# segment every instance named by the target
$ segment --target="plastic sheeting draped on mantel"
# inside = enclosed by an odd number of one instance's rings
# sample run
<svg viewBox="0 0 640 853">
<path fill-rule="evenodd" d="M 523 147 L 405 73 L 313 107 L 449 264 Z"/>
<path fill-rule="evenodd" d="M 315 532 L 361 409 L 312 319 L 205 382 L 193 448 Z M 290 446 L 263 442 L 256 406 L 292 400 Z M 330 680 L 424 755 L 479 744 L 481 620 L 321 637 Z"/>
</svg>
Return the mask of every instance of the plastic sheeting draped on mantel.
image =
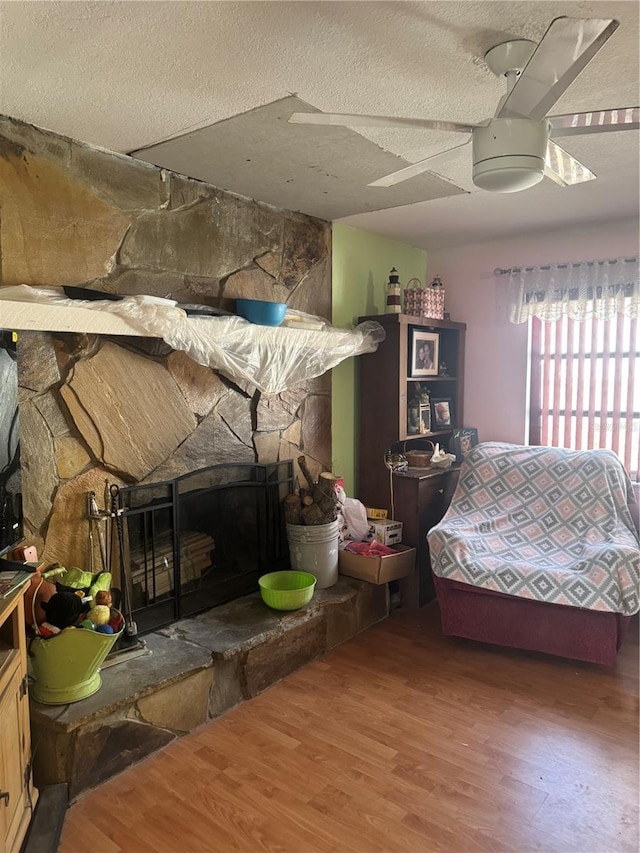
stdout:
<svg viewBox="0 0 640 853">
<path fill-rule="evenodd" d="M 180 307 L 146 300 L 144 296 L 126 296 L 118 301 L 69 299 L 60 287 L 0 286 L 0 300 L 89 309 L 118 316 L 145 335 L 161 338 L 174 349 L 186 352 L 194 361 L 219 371 L 234 381 L 242 380 L 251 383 L 264 394 L 277 394 L 304 381 L 321 375 L 346 359 L 374 351 L 386 335 L 381 325 L 373 321 L 366 321 L 351 329 L 341 329 L 327 324 L 322 330 L 301 329 L 255 325 L 237 316 L 190 316 Z M 297 315 L 321 320 L 295 311 Z"/>
</svg>

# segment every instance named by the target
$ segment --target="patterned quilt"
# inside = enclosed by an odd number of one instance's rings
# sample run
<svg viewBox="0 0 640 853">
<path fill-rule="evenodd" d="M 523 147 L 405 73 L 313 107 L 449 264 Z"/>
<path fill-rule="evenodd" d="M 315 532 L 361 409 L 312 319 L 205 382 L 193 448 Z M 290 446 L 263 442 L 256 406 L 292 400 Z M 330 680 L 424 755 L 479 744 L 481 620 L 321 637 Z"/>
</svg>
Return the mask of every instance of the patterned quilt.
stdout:
<svg viewBox="0 0 640 853">
<path fill-rule="evenodd" d="M 438 576 L 510 595 L 593 610 L 635 614 L 639 609 L 640 550 L 636 530 L 627 505 L 633 498 L 631 482 L 616 454 L 606 450 L 580 451 L 485 442 L 472 449 L 465 460 L 451 505 L 440 523 L 427 533 L 433 572 Z"/>
</svg>

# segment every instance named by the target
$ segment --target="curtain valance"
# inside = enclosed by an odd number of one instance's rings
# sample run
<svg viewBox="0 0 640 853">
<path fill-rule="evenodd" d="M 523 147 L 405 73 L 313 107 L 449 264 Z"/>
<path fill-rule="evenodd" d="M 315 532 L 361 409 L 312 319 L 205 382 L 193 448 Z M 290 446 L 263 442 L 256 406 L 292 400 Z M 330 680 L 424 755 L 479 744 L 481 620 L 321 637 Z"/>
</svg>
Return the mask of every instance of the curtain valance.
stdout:
<svg viewBox="0 0 640 853">
<path fill-rule="evenodd" d="M 509 277 L 508 289 L 509 319 L 512 323 L 522 323 L 532 316 L 536 316 L 545 321 L 554 321 L 564 314 L 577 321 L 592 317 L 609 320 L 619 312 L 631 317 L 640 316 L 640 267 L 638 257 L 632 257 L 539 266 L 495 271 Z"/>
</svg>

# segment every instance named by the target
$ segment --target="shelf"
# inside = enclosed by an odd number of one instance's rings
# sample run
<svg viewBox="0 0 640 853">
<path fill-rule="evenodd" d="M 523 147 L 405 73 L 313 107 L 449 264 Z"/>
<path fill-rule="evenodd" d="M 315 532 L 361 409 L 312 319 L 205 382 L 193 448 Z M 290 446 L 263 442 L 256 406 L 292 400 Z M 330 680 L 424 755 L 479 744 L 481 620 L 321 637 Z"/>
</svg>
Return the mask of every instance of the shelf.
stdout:
<svg viewBox="0 0 640 853">
<path fill-rule="evenodd" d="M 460 331 L 466 330 L 466 324 L 449 320 L 421 317 L 412 315 L 392 313 L 394 314 L 387 314 L 369 315 L 359 318 L 360 322 L 367 320 L 373 320 L 378 322 L 383 325 L 395 325 L 418 326 L 422 328 L 438 330 L 443 329 L 448 329 Z"/>
<path fill-rule="evenodd" d="M 409 478 L 421 480 L 424 479 L 440 477 L 444 474 L 458 471 L 460 468 L 460 464 L 455 464 L 445 469 L 434 466 L 419 467 L 415 466 L 410 466 L 404 471 L 393 471 L 393 478 Z"/>
<path fill-rule="evenodd" d="M 19 651 L 16 649 L 11 647 L 4 643 L 0 642 L 0 673 L 3 673 L 5 670 L 15 658 L 19 656 Z"/>
<path fill-rule="evenodd" d="M 398 453 L 420 448 L 426 450 L 437 443 L 447 450 L 454 430 L 464 423 L 464 384 L 465 324 L 410 315 L 396 314 L 375 317 L 387 334 L 377 351 L 358 360 L 359 382 L 359 444 L 358 497 L 365 505 L 389 508 L 390 494 L 389 471 L 381 462 L 389 448 Z M 402 594 L 411 607 L 424 604 L 434 596 L 426 532 L 443 517 L 457 483 L 459 471 L 457 465 L 447 469 L 410 466 L 406 472 L 395 472 L 392 479 L 394 494 L 393 518 L 403 522 L 403 543 L 417 548 L 416 571 Z M 438 368 L 444 364 L 452 376 L 412 376 L 415 330 L 434 331 L 438 336 Z M 429 422 L 420 412 L 411 411 L 418 386 L 429 388 L 431 399 L 450 399 L 452 425 L 437 428 L 435 419 Z M 408 424 L 415 428 L 421 422 L 432 427 L 428 433 L 407 433 Z"/>
<path fill-rule="evenodd" d="M 446 382 L 457 381 L 457 377 L 449 376 L 432 376 L 430 377 L 407 377 L 407 382 L 413 382 L 425 384 L 429 384 L 435 382 Z"/>
<path fill-rule="evenodd" d="M 453 430 L 458 428 L 454 426 L 446 428 L 441 429 L 443 430 L 433 431 L 428 433 L 406 434 L 401 435 L 398 440 L 399 441 L 419 440 L 420 439 L 432 441 L 445 437 L 449 437 Z"/>
<path fill-rule="evenodd" d="M 265 394 L 278 394 L 326 372 L 348 358 L 374 352 L 384 337 L 384 331 L 377 321 L 360 324 L 357 328 L 342 329 L 325 322 L 321 330 L 253 324 L 238 316 L 191 316 L 178 305 L 153 303 L 145 296 L 124 296 L 119 301 L 70 299 L 65 297 L 63 288 L 55 287 L 36 288 L 20 285 L 0 288 L 0 311 L 2 315 L 2 328 L 12 330 L 78 333 L 161 338 L 174 349 L 184 351 L 196 362 L 219 371 L 236 382 L 248 382 Z"/>
</svg>

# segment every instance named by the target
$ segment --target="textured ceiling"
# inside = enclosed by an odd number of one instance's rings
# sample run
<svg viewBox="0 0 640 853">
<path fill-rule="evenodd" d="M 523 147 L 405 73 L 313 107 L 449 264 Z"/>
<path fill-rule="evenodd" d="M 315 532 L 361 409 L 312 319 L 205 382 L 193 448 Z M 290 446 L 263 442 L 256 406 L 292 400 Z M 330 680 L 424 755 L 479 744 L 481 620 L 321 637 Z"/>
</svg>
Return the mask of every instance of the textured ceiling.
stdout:
<svg viewBox="0 0 640 853">
<path fill-rule="evenodd" d="M 306 110 L 376 113 L 475 122 L 491 117 L 504 88 L 481 61 L 488 48 L 514 36 L 539 41 L 554 16 L 616 17 L 622 26 L 551 110 L 556 113 L 637 105 L 639 87 L 638 2 L 454 2 L 83 2 L 33 2 L 0 2 L 0 112 L 111 150 L 131 153 L 174 138 L 170 152 L 182 171 L 244 195 L 332 219 L 347 216 L 344 221 L 427 249 L 541 229 L 575 226 L 638 216 L 638 131 L 564 139 L 565 146 L 596 173 L 599 180 L 564 190 L 547 180 L 531 190 L 508 196 L 480 192 L 471 183 L 470 149 L 437 170 L 446 181 L 427 175 L 392 190 L 370 190 L 368 180 L 459 143 L 458 135 L 440 132 L 287 126 L 277 115 L 289 96 L 297 95 Z M 159 146 L 138 155 L 158 163 L 169 150 Z"/>
<path fill-rule="evenodd" d="M 371 181 L 406 165 L 404 161 L 349 129 L 342 127 L 322 127 L 310 128 L 287 123 L 288 116 L 297 111 L 311 112 L 309 105 L 294 96 L 282 100 L 145 149 L 135 154 L 144 160 L 180 173 L 193 175 L 221 188 L 289 209 L 299 209 L 308 214 L 328 220 L 334 220 L 347 215 L 403 205 L 463 193 L 460 189 L 431 173 L 426 173 L 392 188 L 374 188 L 366 185 Z"/>
</svg>

